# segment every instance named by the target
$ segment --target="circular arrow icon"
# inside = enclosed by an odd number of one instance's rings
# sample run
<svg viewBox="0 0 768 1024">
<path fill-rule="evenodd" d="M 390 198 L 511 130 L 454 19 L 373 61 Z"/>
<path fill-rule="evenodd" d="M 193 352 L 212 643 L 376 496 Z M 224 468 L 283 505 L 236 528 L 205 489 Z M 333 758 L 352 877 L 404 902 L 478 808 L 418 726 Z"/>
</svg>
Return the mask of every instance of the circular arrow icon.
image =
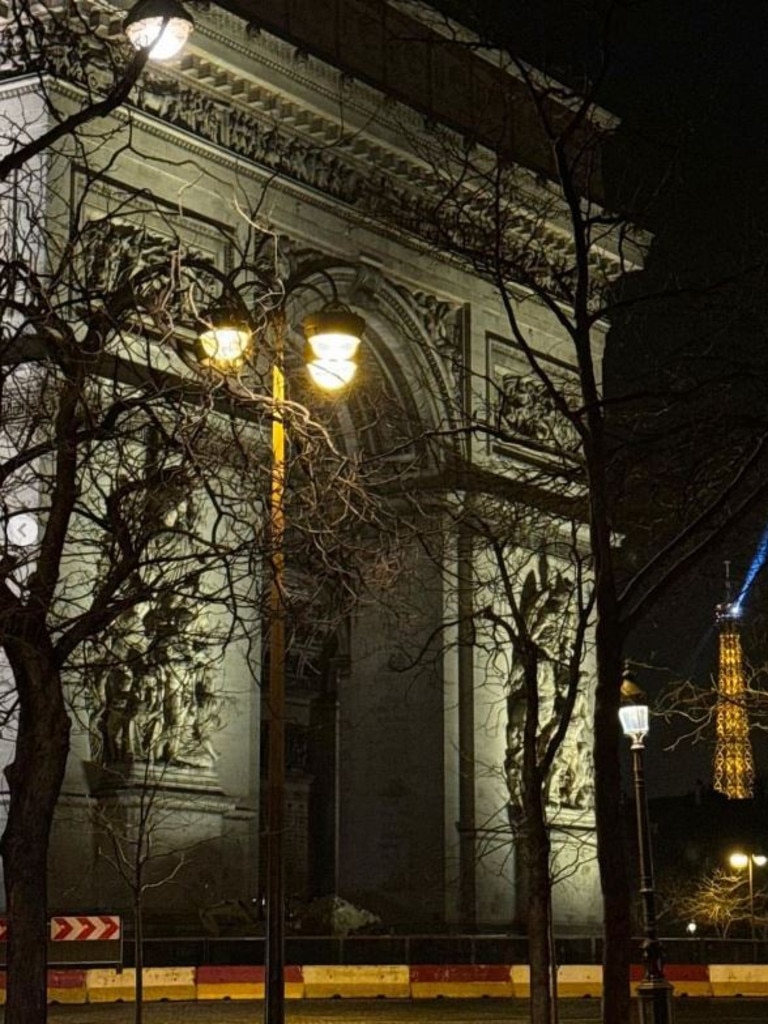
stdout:
<svg viewBox="0 0 768 1024">
<path fill-rule="evenodd" d="M 16 546 L 27 547 L 36 543 L 38 536 L 38 525 L 35 517 L 27 513 L 20 513 L 11 516 L 6 525 L 6 535 L 9 542 Z"/>
</svg>

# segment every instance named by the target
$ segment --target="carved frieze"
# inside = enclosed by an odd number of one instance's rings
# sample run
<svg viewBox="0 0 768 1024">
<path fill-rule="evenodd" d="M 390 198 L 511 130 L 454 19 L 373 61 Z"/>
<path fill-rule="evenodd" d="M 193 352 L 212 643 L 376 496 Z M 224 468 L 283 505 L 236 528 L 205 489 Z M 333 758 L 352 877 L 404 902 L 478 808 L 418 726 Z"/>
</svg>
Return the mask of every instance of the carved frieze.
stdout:
<svg viewBox="0 0 768 1024">
<path fill-rule="evenodd" d="M 536 348 L 536 336 L 532 334 L 532 352 L 545 376 L 552 381 L 553 389 L 548 388 L 544 380 L 534 372 L 528 359 L 517 344 L 489 334 L 486 347 L 487 357 L 486 414 L 489 431 L 489 448 L 496 455 L 511 456 L 556 470 L 571 467 L 578 461 L 580 439 L 573 422 L 553 398 L 553 391 L 563 398 L 573 410 L 578 408 L 578 382 L 572 367 Z"/>
</svg>

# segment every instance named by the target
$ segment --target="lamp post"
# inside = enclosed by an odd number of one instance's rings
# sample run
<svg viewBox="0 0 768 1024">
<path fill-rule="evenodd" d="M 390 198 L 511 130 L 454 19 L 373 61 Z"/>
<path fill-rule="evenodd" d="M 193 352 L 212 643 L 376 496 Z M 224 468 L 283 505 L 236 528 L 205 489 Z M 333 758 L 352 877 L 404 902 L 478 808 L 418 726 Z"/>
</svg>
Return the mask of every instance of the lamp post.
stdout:
<svg viewBox="0 0 768 1024">
<path fill-rule="evenodd" d="M 730 855 L 729 860 L 730 865 L 737 870 L 747 869 L 749 900 L 750 927 L 753 955 L 753 961 L 756 957 L 756 929 L 754 899 L 754 883 L 753 870 L 755 866 L 762 867 L 768 862 L 768 858 L 764 855 L 755 853 L 745 853 L 741 851 L 736 851 Z"/>
<path fill-rule="evenodd" d="M 631 740 L 631 746 L 638 843 L 638 850 L 644 938 L 642 947 L 644 967 L 644 976 L 637 988 L 639 1024 L 669 1024 L 672 1019 L 672 986 L 664 976 L 663 949 L 658 937 L 656 917 L 652 854 L 644 776 L 644 760 L 645 738 L 649 731 L 649 715 L 643 692 L 635 683 L 630 673 L 625 669 L 621 687 L 622 705 L 618 713 L 624 734 Z"/>
<path fill-rule="evenodd" d="M 271 395 L 272 408 L 269 525 L 270 576 L 268 606 L 268 642 L 269 646 L 266 820 L 266 936 L 264 1024 L 283 1024 L 285 1018 L 284 995 L 285 941 L 284 814 L 286 769 L 285 758 L 285 496 L 286 474 L 285 443 L 285 382 L 284 363 L 286 316 L 284 301 L 278 308 L 269 311 L 267 322 L 273 336 Z M 324 390 L 339 390 L 351 381 L 356 369 L 356 355 L 365 326 L 363 319 L 337 303 L 304 318 L 302 325 L 306 343 L 305 359 L 311 380 Z M 206 329 L 198 336 L 198 360 L 223 372 L 242 368 L 252 349 L 252 333 L 244 316 L 242 301 L 225 294 L 216 308 L 208 315 Z"/>
</svg>

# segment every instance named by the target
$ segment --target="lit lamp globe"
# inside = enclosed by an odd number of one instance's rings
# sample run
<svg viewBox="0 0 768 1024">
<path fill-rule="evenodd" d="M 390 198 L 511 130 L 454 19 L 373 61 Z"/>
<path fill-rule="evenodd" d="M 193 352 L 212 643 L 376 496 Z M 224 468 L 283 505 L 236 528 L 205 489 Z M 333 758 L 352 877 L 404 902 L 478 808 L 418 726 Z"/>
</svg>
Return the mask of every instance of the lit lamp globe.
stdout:
<svg viewBox="0 0 768 1024">
<path fill-rule="evenodd" d="M 741 870 L 747 867 L 751 861 L 756 867 L 763 867 L 768 861 L 768 857 L 761 854 L 749 854 L 737 851 L 731 854 L 729 858 L 729 862 L 732 867 L 736 869 Z"/>
<path fill-rule="evenodd" d="M 348 385 L 354 376 L 357 368 L 357 353 L 365 327 L 364 319 L 348 310 L 340 309 L 328 309 L 306 316 L 302 322 L 302 327 L 307 343 L 305 356 L 310 377 L 317 386 L 326 391 L 337 391 Z"/>
<path fill-rule="evenodd" d="M 633 747 L 642 747 L 649 730 L 649 711 L 644 692 L 635 682 L 631 673 L 625 669 L 621 685 L 621 703 L 619 711 L 619 718 L 624 735 L 631 739 Z"/>
<path fill-rule="evenodd" d="M 252 333 L 246 322 L 234 312 L 225 308 L 220 308 L 211 312 L 198 336 L 196 348 L 196 355 L 200 365 L 216 369 L 222 372 L 235 372 L 243 366 L 252 348 Z"/>
<path fill-rule="evenodd" d="M 181 51 L 193 29 L 193 21 L 182 5 L 175 0 L 139 0 L 126 17 L 123 28 L 126 35 L 135 49 L 140 50 L 150 47 L 149 58 L 160 61 L 168 60 L 174 57 Z"/>
</svg>

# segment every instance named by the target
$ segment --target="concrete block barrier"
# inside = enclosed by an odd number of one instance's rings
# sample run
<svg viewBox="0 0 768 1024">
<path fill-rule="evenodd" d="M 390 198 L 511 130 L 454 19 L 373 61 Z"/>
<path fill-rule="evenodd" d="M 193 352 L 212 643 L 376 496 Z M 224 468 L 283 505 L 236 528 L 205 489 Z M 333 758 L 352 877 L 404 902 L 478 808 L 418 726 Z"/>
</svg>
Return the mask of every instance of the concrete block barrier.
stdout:
<svg viewBox="0 0 768 1024">
<path fill-rule="evenodd" d="M 410 967 L 410 993 L 412 998 L 462 998 L 511 997 L 514 992 L 509 967 L 505 965 L 420 965 Z"/>
<path fill-rule="evenodd" d="M 330 998 L 339 997 L 362 998 L 408 998 L 410 994 L 410 984 L 409 967 L 402 965 L 394 966 L 307 966 L 303 967 L 304 995 L 308 998 Z"/>
<path fill-rule="evenodd" d="M 228 967 L 204 966 L 196 969 L 196 996 L 198 1000 L 215 999 L 263 999 L 265 994 L 265 971 L 263 966 L 238 966 Z M 304 984 L 302 967 L 286 966 L 284 970 L 285 999 L 301 999 L 304 995 Z"/>
<path fill-rule="evenodd" d="M 602 967 L 598 965 L 560 965 L 558 969 L 558 995 L 564 998 L 571 998 L 600 997 L 602 993 Z"/>
<path fill-rule="evenodd" d="M 84 1004 L 87 1000 L 86 970 L 82 969 L 63 969 L 59 970 L 49 970 L 47 977 L 47 995 L 49 1003 L 59 1003 Z"/>
<path fill-rule="evenodd" d="M 178 967 L 176 968 L 145 968 L 143 974 L 143 998 L 145 1002 L 160 1001 L 185 1001 L 197 999 L 195 973 L 195 967 Z M 86 972 L 87 1001 L 92 1003 L 111 1002 L 133 1002 L 136 997 L 136 972 L 132 967 L 121 971 L 110 969 L 92 969 Z"/>
<path fill-rule="evenodd" d="M 528 965 L 392 965 L 352 966 L 314 965 L 303 967 L 291 965 L 285 967 L 286 999 L 317 998 L 487 998 L 500 997 L 524 999 L 530 998 L 530 973 Z M 146 1002 L 242 999 L 264 999 L 264 968 L 260 966 L 206 966 L 144 969 L 144 998 Z M 737 965 L 673 964 L 665 966 L 665 975 L 673 985 L 675 997 L 768 997 L 768 965 Z M 86 969 L 74 967 L 48 970 L 48 1000 L 52 1003 L 81 1003 L 131 1002 L 135 1000 L 135 971 L 131 969 L 98 968 Z M 558 992 L 563 998 L 600 997 L 602 993 L 602 968 L 598 965 L 563 965 L 558 968 Z M 633 996 L 644 974 L 641 964 L 631 966 L 630 984 Z M 0 971 L 0 1006 L 6 1003 L 6 971 Z"/>
<path fill-rule="evenodd" d="M 264 999 L 264 971 L 263 967 L 246 966 L 222 967 L 205 966 L 196 968 L 196 999 L 201 1000 L 230 999 Z"/>
<path fill-rule="evenodd" d="M 675 964 L 670 964 L 665 967 L 665 976 L 674 985 L 674 996 L 711 997 L 713 993 L 710 981 L 709 969 L 708 965 L 698 964 L 683 965 Z"/>
<path fill-rule="evenodd" d="M 709 979 L 713 996 L 758 996 L 763 997 L 768 995 L 768 966 L 758 965 L 716 965 L 709 965 Z"/>
<path fill-rule="evenodd" d="M 513 989 L 513 994 L 515 998 L 529 998 L 530 994 L 530 969 L 528 965 L 513 965 L 510 969 L 510 973 Z"/>
<path fill-rule="evenodd" d="M 131 969 L 118 970 L 109 968 L 94 968 L 86 971 L 87 1002 L 91 1003 L 114 1002 L 132 1002 L 135 998 L 135 971 Z"/>
</svg>

